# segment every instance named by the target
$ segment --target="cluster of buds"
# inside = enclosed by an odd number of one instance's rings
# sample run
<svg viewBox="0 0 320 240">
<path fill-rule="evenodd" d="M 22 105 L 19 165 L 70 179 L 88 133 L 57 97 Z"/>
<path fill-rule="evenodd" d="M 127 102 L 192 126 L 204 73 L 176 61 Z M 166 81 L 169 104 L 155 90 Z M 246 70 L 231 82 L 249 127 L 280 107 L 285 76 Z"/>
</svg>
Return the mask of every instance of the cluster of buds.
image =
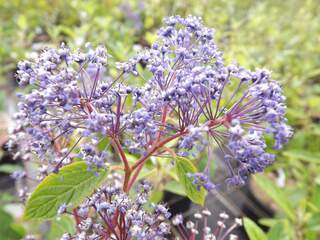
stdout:
<svg viewBox="0 0 320 240">
<path fill-rule="evenodd" d="M 69 240 L 73 239 L 82 240 L 108 239 L 113 240 L 139 239 L 138 240 L 166 239 L 165 237 L 170 231 L 170 225 L 167 221 L 171 215 L 165 205 L 161 204 L 150 204 L 148 200 L 151 187 L 148 183 L 143 182 L 138 184 L 135 194 L 137 195 L 132 199 L 119 188 L 112 185 L 101 188 L 76 209 L 74 209 L 72 213 L 77 221 L 77 232 L 74 236 L 66 232 L 61 238 L 61 240 Z M 63 205 L 58 209 L 58 216 L 67 212 L 67 206 Z"/>
<path fill-rule="evenodd" d="M 194 214 L 194 221 L 188 221 L 184 224 L 183 215 L 179 214 L 173 217 L 172 222 L 176 229 L 179 236 L 175 239 L 180 240 L 193 240 L 197 239 L 200 235 L 202 240 L 236 240 L 240 239 L 235 235 L 231 232 L 236 228 L 242 225 L 242 220 L 237 218 L 235 220 L 233 224 L 229 227 L 226 226 L 226 222 L 229 218 L 229 214 L 223 213 L 219 214 L 219 218 L 220 218 L 217 222 L 215 226 L 208 226 L 208 218 L 211 214 L 210 210 L 205 209 L 200 212 Z"/>
</svg>

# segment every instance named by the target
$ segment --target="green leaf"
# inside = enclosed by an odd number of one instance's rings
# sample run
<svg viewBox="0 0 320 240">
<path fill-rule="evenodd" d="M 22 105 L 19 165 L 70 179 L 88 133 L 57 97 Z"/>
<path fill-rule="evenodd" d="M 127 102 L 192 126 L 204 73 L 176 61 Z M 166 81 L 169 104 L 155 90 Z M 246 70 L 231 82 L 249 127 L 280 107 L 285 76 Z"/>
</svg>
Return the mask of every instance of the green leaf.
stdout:
<svg viewBox="0 0 320 240">
<path fill-rule="evenodd" d="M 4 192 L 2 193 L 0 193 L 0 202 L 5 203 L 13 202 L 16 201 L 16 197 L 11 194 Z"/>
<path fill-rule="evenodd" d="M 98 146 L 97 146 L 100 151 L 101 151 L 105 150 L 110 142 L 109 138 L 105 137 L 101 137 L 101 140 L 100 138 L 99 142 Z"/>
<path fill-rule="evenodd" d="M 106 177 L 107 173 L 107 169 L 100 169 L 97 176 L 93 171 L 89 171 L 85 162 L 81 161 L 82 162 L 76 162 L 61 168 L 57 174 L 53 173 L 46 177 L 37 187 L 27 202 L 24 217 L 27 219 L 44 219 L 54 217 L 59 207 L 63 204 L 67 204 L 68 206 L 75 207 L 94 191 L 94 189 L 98 187 Z"/>
<path fill-rule="evenodd" d="M 177 157 L 176 160 L 176 168 L 179 181 L 183 187 L 188 198 L 194 202 L 203 206 L 205 201 L 206 191 L 202 188 L 198 191 L 197 187 L 192 183 L 192 179 L 187 176 L 188 173 L 193 173 L 197 172 L 197 168 L 194 165 L 189 159 L 182 157 Z"/>
<path fill-rule="evenodd" d="M 18 171 L 24 169 L 20 166 L 15 164 L 2 164 L 0 167 L 0 172 L 11 174 L 12 173 L 15 171 Z"/>
<path fill-rule="evenodd" d="M 150 169 L 149 169 L 146 167 L 144 167 L 139 174 L 137 178 L 137 180 L 145 179 L 146 178 L 156 175 L 158 171 L 157 170 L 156 168 Z"/>
<path fill-rule="evenodd" d="M 153 190 L 150 196 L 150 197 L 149 201 L 153 203 L 159 203 L 163 198 L 163 191 L 159 191 Z"/>
<path fill-rule="evenodd" d="M 267 236 L 266 235 L 260 227 L 254 222 L 250 219 L 248 218 L 244 218 L 243 221 L 245 230 L 248 235 L 250 240 L 267 240 Z"/>
<path fill-rule="evenodd" d="M 318 184 L 314 187 L 313 188 L 313 194 L 311 198 L 311 203 L 319 209 L 320 209 L 320 187 Z"/>
<path fill-rule="evenodd" d="M 295 212 L 293 207 L 285 192 L 278 187 L 271 181 L 267 178 L 262 175 L 255 175 L 254 180 L 255 178 L 255 181 L 261 189 L 262 190 L 268 194 L 272 199 L 287 215 L 291 220 L 294 220 L 295 216 Z"/>
<path fill-rule="evenodd" d="M 11 226 L 11 228 L 15 233 L 16 234 L 21 237 L 26 235 L 26 231 L 23 225 L 19 223 L 13 223 L 9 226 Z"/>
<path fill-rule="evenodd" d="M 65 215 L 60 218 L 61 219 L 56 219 L 52 220 L 50 230 L 48 237 L 48 240 L 53 240 L 60 239 L 63 234 L 66 233 L 74 234 L 75 232 L 75 227 L 76 225 L 74 219 L 69 216 Z"/>
<path fill-rule="evenodd" d="M 279 223 L 273 225 L 269 231 L 267 235 L 268 236 L 268 240 L 275 240 L 284 239 L 286 238 L 284 232 L 284 227 L 282 223 L 281 222 L 277 222 Z"/>
<path fill-rule="evenodd" d="M 301 149 L 297 150 L 292 149 L 289 151 L 285 151 L 284 150 L 283 155 L 291 159 L 295 159 L 304 161 L 306 162 L 320 164 L 320 153 L 314 153 L 302 150 Z"/>
<path fill-rule="evenodd" d="M 25 231 L 23 227 L 14 223 L 14 220 L 12 216 L 8 213 L 2 209 L 0 207 L 0 239 L 7 240 L 16 240 L 20 239 L 25 235 Z"/>
<path fill-rule="evenodd" d="M 258 222 L 260 222 L 258 223 L 269 228 L 271 228 L 271 227 L 279 222 L 279 219 L 273 218 L 260 218 Z"/>
<path fill-rule="evenodd" d="M 206 168 L 208 161 L 208 156 L 206 155 L 204 156 L 203 156 L 197 165 L 200 171 L 202 171 Z M 215 174 L 216 170 L 216 163 L 215 161 L 211 161 L 210 164 L 210 175 L 212 178 Z"/>
<path fill-rule="evenodd" d="M 167 183 L 166 184 L 164 188 L 165 190 L 176 194 L 182 196 L 186 196 L 186 194 L 184 188 L 181 184 L 182 183 L 180 183 L 176 181 L 171 181 Z"/>
<path fill-rule="evenodd" d="M 308 220 L 307 225 L 307 227 L 306 228 L 311 231 L 320 232 L 320 213 L 318 212 L 313 214 L 312 214 Z"/>
</svg>

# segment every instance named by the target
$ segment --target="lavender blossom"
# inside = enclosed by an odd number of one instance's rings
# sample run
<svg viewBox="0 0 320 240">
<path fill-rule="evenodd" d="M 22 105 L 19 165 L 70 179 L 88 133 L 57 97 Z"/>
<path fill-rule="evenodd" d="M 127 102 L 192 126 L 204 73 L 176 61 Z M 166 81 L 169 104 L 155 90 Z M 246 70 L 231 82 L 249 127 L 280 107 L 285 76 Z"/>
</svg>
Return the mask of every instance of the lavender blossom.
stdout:
<svg viewBox="0 0 320 240">
<path fill-rule="evenodd" d="M 215 190 L 213 189 L 217 189 L 216 188 L 215 184 L 212 183 L 209 176 L 207 174 L 198 172 L 199 173 L 188 173 L 188 177 L 192 179 L 193 184 L 196 185 L 197 188 L 200 192 L 201 187 L 202 187 L 209 192 Z"/>
<path fill-rule="evenodd" d="M 18 180 L 24 178 L 26 176 L 26 172 L 25 171 L 17 170 L 18 171 L 14 171 L 11 175 L 12 178 L 16 180 Z"/>
<path fill-rule="evenodd" d="M 111 186 L 107 186 L 100 189 L 81 205 L 77 211 L 80 213 L 81 221 L 78 226 L 79 231 L 77 232 L 75 236 L 71 236 L 71 239 L 81 239 L 82 236 L 85 239 L 97 239 L 102 237 L 110 239 L 119 239 L 121 233 L 121 239 L 135 239 L 139 240 L 156 239 L 166 239 L 164 236 L 170 232 L 170 225 L 166 222 L 171 215 L 165 205 L 159 204 L 148 205 L 154 210 L 150 211 L 146 210 L 148 200 L 151 187 L 148 183 L 143 182 L 138 185 L 135 198 L 131 199 L 128 195 L 123 192 L 119 188 Z M 70 237 L 70 235 L 66 233 L 63 237 Z M 94 211 L 96 217 L 91 216 Z M 107 226 L 107 232 L 103 225 Z"/>
<path fill-rule="evenodd" d="M 252 72 L 237 66 L 225 66 L 221 54 L 214 43 L 213 36 L 214 31 L 203 26 L 201 20 L 195 17 L 182 18 L 177 16 L 164 19 L 165 26 L 159 30 L 159 40 L 143 56 L 149 70 L 153 75 L 147 83 L 139 100 L 146 108 L 158 110 L 168 108 L 179 122 L 169 130 L 176 129 L 176 131 L 184 133 L 178 146 L 180 155 L 187 156 L 195 145 L 197 151 L 201 152 L 207 143 L 206 136 L 211 137 L 225 155 L 225 163 L 230 172 L 226 182 L 232 185 L 240 185 L 244 184 L 249 174 L 260 172 L 274 161 L 275 156 L 266 152 L 266 144 L 264 138 L 266 134 L 272 134 L 275 140 L 274 149 L 281 149 L 292 135 L 292 130 L 286 123 L 284 98 L 280 84 L 271 79 L 269 71 L 259 69 Z M 236 87 L 229 90 L 229 86 L 235 83 Z M 206 188 L 211 188 L 212 185 L 207 184 Z M 241 138 L 236 131 L 241 131 Z"/>
<path fill-rule="evenodd" d="M 107 163 L 106 164 L 105 160 L 109 155 L 107 151 L 106 150 L 102 151 L 97 151 L 93 144 L 83 144 L 81 147 L 80 153 L 77 156 L 86 162 L 88 166 L 88 170 L 98 170 L 98 169 L 106 167 Z"/>
<path fill-rule="evenodd" d="M 60 168 L 78 158 L 86 162 L 89 171 L 111 165 L 111 170 L 124 172 L 107 175 L 112 184 L 99 188 L 72 212 L 77 222 L 75 234 L 64 233 L 61 240 L 128 239 L 165 239 L 170 232 L 168 219 L 172 216 L 165 204 L 149 204 L 151 186 L 145 182 L 135 185 L 145 163 L 150 157 L 181 156 L 197 158 L 207 150 L 208 161 L 203 172 L 187 173 L 198 190 L 215 191 L 220 184 L 212 182 L 210 171 L 211 162 L 217 158 L 212 156 L 214 147 L 218 148 L 223 155 L 222 159 L 228 171 L 223 181 L 229 186 L 243 185 L 251 174 L 261 172 L 275 160 L 275 155 L 268 152 L 266 137 L 271 136 L 274 149 L 279 150 L 286 144 L 294 132 L 287 124 L 285 98 L 280 84 L 272 79 L 269 71 L 261 69 L 251 71 L 236 65 L 225 65 L 221 51 L 217 47 L 214 40 L 214 30 L 204 26 L 200 18 L 192 16 L 186 17 L 174 16 L 165 19 L 158 33 L 158 39 L 149 49 L 145 49 L 126 62 L 117 63 L 118 75 L 111 77 L 105 48 L 101 46 L 94 48 L 89 43 L 85 45 L 85 51 L 78 50 L 74 51 L 63 44 L 57 49 L 46 49 L 35 58 L 18 64 L 17 79 L 21 87 L 25 87 L 25 92 L 19 93 L 18 111 L 15 115 L 16 124 L 9 145 L 12 150 L 17 146 L 18 152 L 14 155 L 23 159 L 24 163 L 35 160 L 39 166 L 36 179 L 32 179 L 27 172 L 15 172 L 11 176 L 22 181 L 28 179 L 40 181 L 50 174 L 59 172 Z M 195 221 L 184 222 L 180 214 L 171 219 L 182 240 L 195 239 L 197 235 L 207 240 L 212 239 L 218 240 L 237 239 L 231 232 L 242 223 L 238 219 L 230 228 L 226 228 L 228 215 L 221 214 L 216 226 L 208 226 L 209 210 L 194 215 Z M 68 214 L 67 205 L 63 204 L 58 208 L 57 215 Z M 129 76 L 144 84 L 131 85 L 126 81 Z M 28 196 L 27 187 L 18 194 L 24 202 Z M 134 154 L 139 158 L 132 162 L 128 154 Z M 199 230 L 200 221 L 205 226 Z M 134 185 L 137 191 L 130 192 Z"/>
<path fill-rule="evenodd" d="M 41 53 L 37 59 L 19 63 L 17 74 L 18 81 L 21 86 L 31 85 L 32 89 L 29 93 L 19 94 L 18 112 L 15 116 L 17 126 L 14 131 L 13 140 L 19 144 L 20 140 L 30 139 L 30 143 L 21 150 L 25 153 L 36 153 L 41 160 L 50 159 L 49 162 L 44 162 L 49 166 L 49 171 L 56 171 L 63 165 L 69 163 L 68 159 L 71 153 L 81 140 L 94 137 L 98 134 L 109 135 L 113 135 L 120 127 L 116 120 L 119 116 L 113 112 L 112 108 L 115 104 L 119 105 L 120 93 L 123 97 L 122 91 L 114 91 L 115 87 L 120 88 L 119 84 L 115 84 L 114 80 L 104 76 L 107 61 L 105 48 L 101 47 L 94 49 L 88 44 L 86 53 L 77 52 L 73 53 L 63 44 L 59 49 L 48 49 Z M 76 138 L 75 144 L 70 146 L 68 144 L 72 138 Z M 97 163 L 100 167 L 103 164 Z M 117 125 L 118 129 L 114 129 Z"/>
<path fill-rule="evenodd" d="M 21 86 L 30 85 L 30 91 L 19 95 L 18 113 L 16 115 L 17 127 L 13 133 L 13 138 L 27 158 L 32 160 L 32 153 L 38 157 L 45 170 L 41 176 L 58 171 L 60 167 L 70 163 L 75 155 L 76 149 L 80 146 L 80 157 L 88 163 L 89 169 L 94 166 L 103 167 L 108 155 L 123 155 L 115 157 L 125 162 L 125 151 L 139 155 L 141 161 L 133 165 L 135 171 L 139 171 L 147 159 L 152 156 L 162 156 L 167 150 L 165 145 L 172 141 L 170 147 L 180 155 L 196 157 L 212 143 L 221 150 L 224 156 L 223 160 L 228 170 L 228 174 L 225 178 L 227 185 L 241 185 L 245 183 L 249 175 L 262 171 L 275 160 L 275 156 L 267 152 L 266 135 L 273 136 L 275 149 L 281 149 L 292 135 L 293 131 L 287 124 L 285 99 L 280 84 L 271 78 L 270 71 L 259 69 L 250 71 L 238 66 L 225 64 L 222 55 L 214 42 L 214 30 L 204 26 L 200 18 L 192 16 L 186 17 L 174 16 L 165 19 L 163 27 L 158 30 L 158 39 L 150 48 L 142 51 L 126 62 L 118 63 L 119 75 L 112 79 L 108 74 L 106 51 L 103 47 L 92 48 L 88 43 L 84 54 L 80 51 L 73 52 L 63 44 L 58 50 L 48 48 L 34 60 L 21 62 L 18 66 L 17 77 Z M 210 171 L 193 175 L 195 185 L 211 190 L 215 184 L 210 182 Z M 111 141 L 110 148 L 100 152 L 96 150 L 99 141 L 106 138 Z M 144 82 L 142 87 L 128 84 L 125 80 L 129 74 Z M 142 62 L 151 77 L 147 80 L 137 67 Z"/>
</svg>

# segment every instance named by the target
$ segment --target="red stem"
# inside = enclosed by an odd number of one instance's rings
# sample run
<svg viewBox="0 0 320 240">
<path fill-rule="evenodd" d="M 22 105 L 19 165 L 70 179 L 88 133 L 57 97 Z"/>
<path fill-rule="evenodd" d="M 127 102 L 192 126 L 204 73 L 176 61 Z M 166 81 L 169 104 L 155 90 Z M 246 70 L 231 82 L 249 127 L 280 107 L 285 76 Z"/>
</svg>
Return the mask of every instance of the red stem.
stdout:
<svg viewBox="0 0 320 240">
<path fill-rule="evenodd" d="M 76 227 L 79 232 L 80 230 L 78 225 L 82 222 L 81 221 L 80 216 L 79 216 L 76 208 L 72 210 L 72 212 L 76 222 Z"/>
<path fill-rule="evenodd" d="M 122 161 L 124 165 L 124 170 L 125 174 L 123 186 L 123 190 L 126 191 L 131 174 L 132 170 L 128 162 L 125 152 L 124 152 L 120 142 L 118 138 L 114 138 L 113 140 L 115 147 L 116 150 L 121 158 Z"/>
<path fill-rule="evenodd" d="M 156 142 L 158 142 L 160 140 L 161 136 L 161 132 L 164 130 L 166 121 L 167 114 L 168 108 L 168 106 L 165 106 L 163 109 L 161 121 L 161 126 L 159 130 L 156 138 Z"/>
<path fill-rule="evenodd" d="M 173 135 L 159 142 L 151 148 L 149 152 L 138 160 L 132 167 L 132 172 L 135 171 L 134 174 L 130 180 L 128 185 L 125 191 L 128 192 L 136 180 L 143 166 L 143 165 L 152 155 L 154 153 L 160 148 L 164 146 L 167 143 L 173 140 L 186 134 L 187 132 L 188 131 L 184 131 Z"/>
<path fill-rule="evenodd" d="M 147 154 L 142 157 L 131 167 L 131 171 L 135 173 L 133 176 L 130 180 L 126 188 L 125 189 L 126 192 L 128 192 L 136 180 L 144 164 L 148 159 L 154 153 L 160 148 L 162 147 L 169 142 L 188 133 L 188 129 L 183 131 L 179 132 L 161 141 L 156 142 Z M 218 125 L 225 122 L 227 120 L 223 117 L 221 118 L 220 118 L 208 121 L 205 125 L 206 125 L 210 128 L 213 128 Z"/>
<path fill-rule="evenodd" d="M 123 150 L 123 149 L 118 138 L 114 138 L 113 141 L 115 145 L 117 151 L 120 156 L 122 161 L 124 164 L 125 170 L 130 170 L 130 167 L 124 151 Z"/>
</svg>

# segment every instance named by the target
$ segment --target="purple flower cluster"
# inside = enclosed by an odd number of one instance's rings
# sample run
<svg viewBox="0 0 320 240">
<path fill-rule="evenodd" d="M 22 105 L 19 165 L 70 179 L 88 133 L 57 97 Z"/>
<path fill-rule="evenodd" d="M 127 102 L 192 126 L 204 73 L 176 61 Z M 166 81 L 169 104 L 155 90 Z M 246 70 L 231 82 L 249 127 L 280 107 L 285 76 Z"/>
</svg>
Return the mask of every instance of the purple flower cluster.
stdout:
<svg viewBox="0 0 320 240">
<path fill-rule="evenodd" d="M 18 64 L 17 78 L 21 86 L 32 85 L 29 93 L 18 95 L 20 101 L 18 105 L 18 112 L 15 116 L 17 123 L 17 127 L 15 131 L 17 139 L 30 139 L 29 145 L 23 150 L 35 153 L 41 159 L 45 159 L 48 153 L 52 159 L 58 160 L 60 166 L 66 158 L 63 155 L 65 148 L 73 148 L 69 144 L 71 138 L 77 137 L 77 144 L 82 137 L 86 136 L 92 132 L 104 132 L 100 128 L 90 128 L 90 124 L 102 121 L 111 113 L 111 106 L 115 99 L 112 94 L 105 95 L 108 89 L 111 85 L 110 81 L 103 76 L 107 59 L 105 49 L 101 47 L 93 49 L 88 44 L 86 53 L 77 52 L 72 54 L 66 46 L 62 45 L 59 49 L 48 49 L 43 51 L 36 60 L 29 61 L 25 61 Z M 56 165 L 56 163 L 49 162 L 48 165 Z M 98 114 L 104 115 L 98 117 Z"/>
<path fill-rule="evenodd" d="M 176 120 L 176 124 L 168 126 L 163 134 L 172 134 L 172 131 L 183 133 L 177 146 L 181 156 L 188 156 L 195 145 L 198 152 L 202 151 L 208 142 L 206 136 L 213 139 L 225 156 L 224 160 L 229 172 L 227 183 L 234 185 L 242 185 L 249 174 L 263 171 L 265 167 L 271 164 L 275 158 L 273 154 L 266 153 L 265 135 L 270 134 L 274 137 L 274 149 L 281 149 L 292 135 L 292 130 L 286 123 L 285 112 L 286 108 L 281 87 L 278 82 L 272 80 L 269 72 L 265 70 L 250 71 L 234 65 L 226 66 L 222 59 L 222 54 L 218 50 L 213 39 L 213 30 L 204 27 L 200 19 L 195 17 L 183 18 L 177 16 L 164 19 L 165 26 L 158 33 L 159 38 L 158 42 L 152 45 L 151 49 L 139 55 L 138 59 L 143 60 L 152 74 L 141 94 L 139 100 L 148 110 L 153 112 L 155 118 L 162 113 L 158 111 L 169 107 L 169 111 Z M 203 182 L 208 186 L 213 186 L 207 181 L 201 180 L 199 176 L 203 177 L 208 175 L 199 173 L 201 175 L 195 177 L 196 184 Z M 134 75 L 140 75 L 135 70 Z M 138 63 L 133 60 L 129 63 Z"/>
<path fill-rule="evenodd" d="M 69 163 L 76 146 L 81 145 L 81 158 L 87 161 L 89 167 L 95 166 L 103 167 L 107 152 L 97 153 L 95 149 L 100 139 L 109 138 L 114 149 L 119 142 L 126 152 L 140 154 L 141 158 L 164 153 L 162 147 L 171 140 L 175 140 L 173 148 L 181 155 L 186 156 L 203 151 L 209 143 L 214 142 L 224 154 L 224 161 L 229 171 L 226 182 L 233 185 L 242 185 L 250 174 L 260 172 L 274 161 L 274 155 L 267 153 L 265 135 L 271 135 L 274 139 L 274 149 L 281 149 L 292 135 L 292 130 L 286 123 L 284 98 L 280 84 L 271 79 L 270 73 L 265 70 L 250 71 L 234 65 L 227 66 L 224 62 L 222 56 L 214 41 L 213 30 L 204 26 L 200 18 L 190 16 L 186 18 L 174 16 L 164 19 L 164 25 L 158 32 L 158 41 L 126 62 L 117 64 L 119 75 L 115 79 L 108 76 L 107 56 L 104 47 L 93 48 L 88 44 L 84 53 L 80 51 L 72 52 L 63 44 L 58 50 L 48 49 L 41 53 L 37 59 L 19 63 L 17 77 L 21 86 L 31 85 L 29 93 L 19 95 L 20 100 L 16 117 L 18 125 L 15 131 L 15 140 L 20 144 L 19 139 L 31 139 L 22 151 L 36 153 L 39 159 L 47 159 L 48 171 L 56 171 L 63 165 Z M 193 177 L 196 185 L 211 189 L 210 174 L 199 173 Z M 144 81 L 143 87 L 129 86 L 125 81 L 129 74 Z M 142 74 L 137 66 L 140 62 L 150 74 Z M 145 81 L 147 75 L 152 76 Z"/>
<path fill-rule="evenodd" d="M 85 161 L 86 161 L 89 170 L 93 170 L 101 168 L 106 167 L 106 164 L 105 159 L 107 159 L 109 155 L 109 154 L 106 150 L 102 151 L 97 151 L 95 147 L 94 148 L 92 144 L 87 144 L 82 146 L 80 154 L 78 154 L 78 157 Z"/>
<path fill-rule="evenodd" d="M 155 119 L 155 113 L 152 111 L 148 111 L 145 109 L 138 109 L 130 114 L 126 120 L 126 126 L 128 133 L 132 134 L 132 139 L 127 139 L 127 144 L 130 152 L 135 153 L 143 153 L 145 150 L 141 150 L 141 146 L 145 146 L 147 148 L 150 144 L 150 142 L 154 141 L 156 137 L 159 127 Z"/>
<path fill-rule="evenodd" d="M 242 128 L 238 120 L 232 120 L 232 125 L 229 129 L 229 142 L 227 146 L 230 151 L 233 155 L 225 155 L 226 161 L 230 162 L 235 159 L 239 162 L 238 174 L 228 180 L 231 185 L 242 185 L 249 174 L 258 172 L 262 172 L 266 166 L 270 165 L 274 160 L 275 156 L 271 154 L 265 152 L 266 144 L 263 138 L 261 131 L 251 129 L 247 132 Z"/>
<path fill-rule="evenodd" d="M 136 195 L 134 199 L 132 199 L 118 188 L 113 186 L 107 186 L 100 189 L 94 194 L 84 203 L 77 209 L 77 213 L 81 221 L 78 225 L 78 230 L 75 236 L 72 236 L 68 233 L 64 234 L 61 239 L 65 240 L 76 239 L 131 239 L 143 240 L 154 239 L 166 239 L 164 236 L 170 232 L 170 226 L 167 220 L 171 215 L 163 204 L 157 204 L 149 205 L 147 204 L 151 187 L 148 183 L 142 182 L 137 187 Z M 63 210 L 65 210 L 65 206 L 62 206 Z M 149 210 L 145 209 L 149 206 Z"/>
<path fill-rule="evenodd" d="M 240 81 L 236 90 L 240 89 L 241 85 L 246 85 L 247 87 L 238 99 L 233 102 L 230 107 L 223 109 L 225 118 L 227 121 L 223 124 L 227 125 L 228 132 L 223 134 L 215 133 L 215 138 L 227 138 L 228 143 L 223 146 L 226 161 L 232 177 L 228 178 L 226 181 L 232 185 L 240 185 L 244 184 L 247 177 L 250 174 L 263 171 L 267 166 L 273 163 L 275 155 L 266 152 L 267 145 L 265 139 L 265 134 L 272 134 L 274 141 L 274 149 L 280 149 L 286 144 L 293 133 L 292 129 L 286 124 L 285 111 L 286 107 L 284 103 L 285 97 L 283 96 L 281 86 L 275 81 L 270 79 L 270 73 L 265 70 L 258 70 L 255 72 L 250 72 L 240 68 L 231 68 L 230 75 L 240 77 Z M 236 161 L 238 167 L 235 172 L 230 165 Z"/>
</svg>

